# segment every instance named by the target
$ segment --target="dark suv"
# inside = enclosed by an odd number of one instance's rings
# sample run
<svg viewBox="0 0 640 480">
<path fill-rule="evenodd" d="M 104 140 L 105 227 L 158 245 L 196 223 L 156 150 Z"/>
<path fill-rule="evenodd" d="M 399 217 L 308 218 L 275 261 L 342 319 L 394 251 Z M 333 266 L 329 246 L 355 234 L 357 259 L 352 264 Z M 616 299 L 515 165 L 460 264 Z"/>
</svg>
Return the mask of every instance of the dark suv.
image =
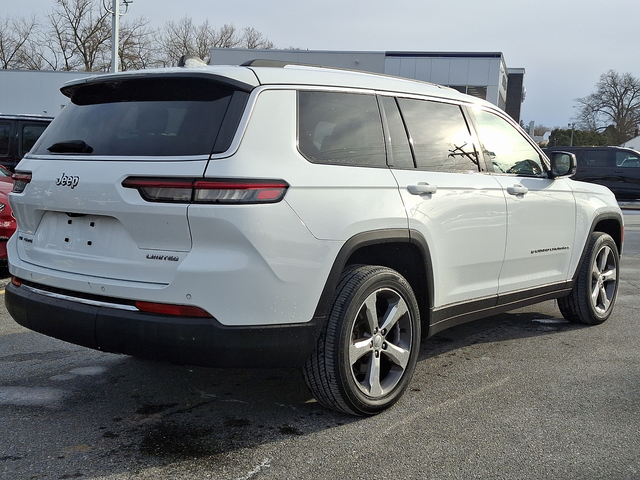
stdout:
<svg viewBox="0 0 640 480">
<path fill-rule="evenodd" d="M 10 115 L 0 114 L 0 163 L 12 171 L 23 157 L 31 148 L 54 118 L 36 115 Z"/>
<path fill-rule="evenodd" d="M 608 146 L 601 147 L 557 147 L 546 149 L 547 153 L 554 151 L 564 151 L 576 154 L 578 167 L 573 179 L 577 180 L 601 184 L 609 188 L 619 198 L 640 198 L 640 152 L 627 148 Z"/>
</svg>

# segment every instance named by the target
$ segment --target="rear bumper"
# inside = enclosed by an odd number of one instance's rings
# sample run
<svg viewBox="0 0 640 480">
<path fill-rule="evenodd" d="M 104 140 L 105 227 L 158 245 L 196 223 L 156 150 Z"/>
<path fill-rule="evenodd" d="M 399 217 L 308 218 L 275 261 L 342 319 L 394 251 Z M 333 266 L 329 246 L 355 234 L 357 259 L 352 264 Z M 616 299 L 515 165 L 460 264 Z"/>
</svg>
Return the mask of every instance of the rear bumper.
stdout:
<svg viewBox="0 0 640 480">
<path fill-rule="evenodd" d="M 323 323 L 316 319 L 308 323 L 271 326 L 231 327 L 224 326 L 212 318 L 172 317 L 84 304 L 60 298 L 53 298 L 23 287 L 18 287 L 10 283 L 5 290 L 5 303 L 8 310 L 17 323 L 31 330 L 68 342 L 102 351 L 176 363 L 212 367 L 290 367 L 302 365 L 315 348 Z"/>
</svg>

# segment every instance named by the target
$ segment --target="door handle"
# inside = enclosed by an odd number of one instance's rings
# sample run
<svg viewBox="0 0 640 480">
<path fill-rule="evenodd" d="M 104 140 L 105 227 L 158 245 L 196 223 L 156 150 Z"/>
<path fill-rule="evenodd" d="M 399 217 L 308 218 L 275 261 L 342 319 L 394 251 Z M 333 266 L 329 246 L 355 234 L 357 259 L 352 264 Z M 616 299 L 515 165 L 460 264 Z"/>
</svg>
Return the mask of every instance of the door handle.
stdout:
<svg viewBox="0 0 640 480">
<path fill-rule="evenodd" d="M 511 195 L 524 195 L 529 192 L 528 188 L 520 184 L 516 184 L 507 188 L 507 192 Z"/>
<path fill-rule="evenodd" d="M 408 192 L 413 195 L 418 195 L 433 194 L 437 192 L 437 185 L 430 185 L 425 182 L 420 182 L 415 185 L 408 185 L 407 188 Z"/>
</svg>

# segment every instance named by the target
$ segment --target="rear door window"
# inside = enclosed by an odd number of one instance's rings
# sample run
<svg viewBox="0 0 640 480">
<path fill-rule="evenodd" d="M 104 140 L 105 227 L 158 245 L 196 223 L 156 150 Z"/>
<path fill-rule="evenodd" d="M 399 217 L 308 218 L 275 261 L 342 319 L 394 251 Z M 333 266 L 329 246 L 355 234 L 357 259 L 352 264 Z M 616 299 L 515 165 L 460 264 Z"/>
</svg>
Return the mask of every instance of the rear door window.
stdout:
<svg viewBox="0 0 640 480">
<path fill-rule="evenodd" d="M 35 145 L 33 153 L 43 155 L 54 153 L 77 153 L 114 156 L 149 156 L 154 157 L 204 155 L 223 152 L 228 149 L 247 101 L 248 93 L 240 91 L 229 85 L 202 78 L 156 77 L 80 85 L 70 92 L 72 103 L 65 107 Z"/>
<path fill-rule="evenodd" d="M 7 123 L 0 123 L 0 156 L 5 157 L 9 155 L 10 142 L 11 136 L 11 125 Z"/>
<path fill-rule="evenodd" d="M 311 162 L 337 165 L 386 166 L 386 155 L 381 118 L 375 95 L 334 92 L 310 91 L 300 91 L 298 99 L 298 128 L 299 150 Z"/>
<path fill-rule="evenodd" d="M 22 157 L 31 150 L 35 143 L 45 130 L 47 125 L 37 124 L 24 124 L 22 128 L 20 157 Z"/>
<path fill-rule="evenodd" d="M 467 123 L 462 113 L 461 107 L 457 105 L 424 100 L 400 98 L 398 103 L 409 134 L 415 157 L 416 167 L 423 170 L 448 172 L 463 171 L 479 171 L 478 155 Z"/>
<path fill-rule="evenodd" d="M 606 150 L 585 150 L 582 162 L 583 165 L 589 167 L 610 167 L 612 166 L 610 162 L 611 156 L 611 152 Z"/>
</svg>

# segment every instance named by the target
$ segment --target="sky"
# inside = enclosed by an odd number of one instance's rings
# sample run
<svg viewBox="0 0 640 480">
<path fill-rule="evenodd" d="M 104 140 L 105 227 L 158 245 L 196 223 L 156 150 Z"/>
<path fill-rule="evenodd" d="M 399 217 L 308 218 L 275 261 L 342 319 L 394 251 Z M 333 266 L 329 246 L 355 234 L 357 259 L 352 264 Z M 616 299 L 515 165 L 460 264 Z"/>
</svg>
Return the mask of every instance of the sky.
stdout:
<svg viewBox="0 0 640 480">
<path fill-rule="evenodd" d="M 190 16 L 197 25 L 207 19 L 215 27 L 231 23 L 237 28 L 253 27 L 274 43 L 276 48 L 297 48 L 314 50 L 382 51 L 502 52 L 508 68 L 524 68 L 527 95 L 522 107 L 521 118 L 524 123 L 564 128 L 575 119 L 575 100 L 593 92 L 601 74 L 613 69 L 640 78 L 639 32 L 640 0 L 532 0 L 457 0 L 439 1 L 417 0 L 321 0 L 249 0 L 220 2 L 211 0 L 133 0 L 125 20 L 144 17 L 152 28 L 160 28 L 168 21 Z M 54 0 L 5 1 L 0 16 L 43 17 L 54 5 Z"/>
</svg>

